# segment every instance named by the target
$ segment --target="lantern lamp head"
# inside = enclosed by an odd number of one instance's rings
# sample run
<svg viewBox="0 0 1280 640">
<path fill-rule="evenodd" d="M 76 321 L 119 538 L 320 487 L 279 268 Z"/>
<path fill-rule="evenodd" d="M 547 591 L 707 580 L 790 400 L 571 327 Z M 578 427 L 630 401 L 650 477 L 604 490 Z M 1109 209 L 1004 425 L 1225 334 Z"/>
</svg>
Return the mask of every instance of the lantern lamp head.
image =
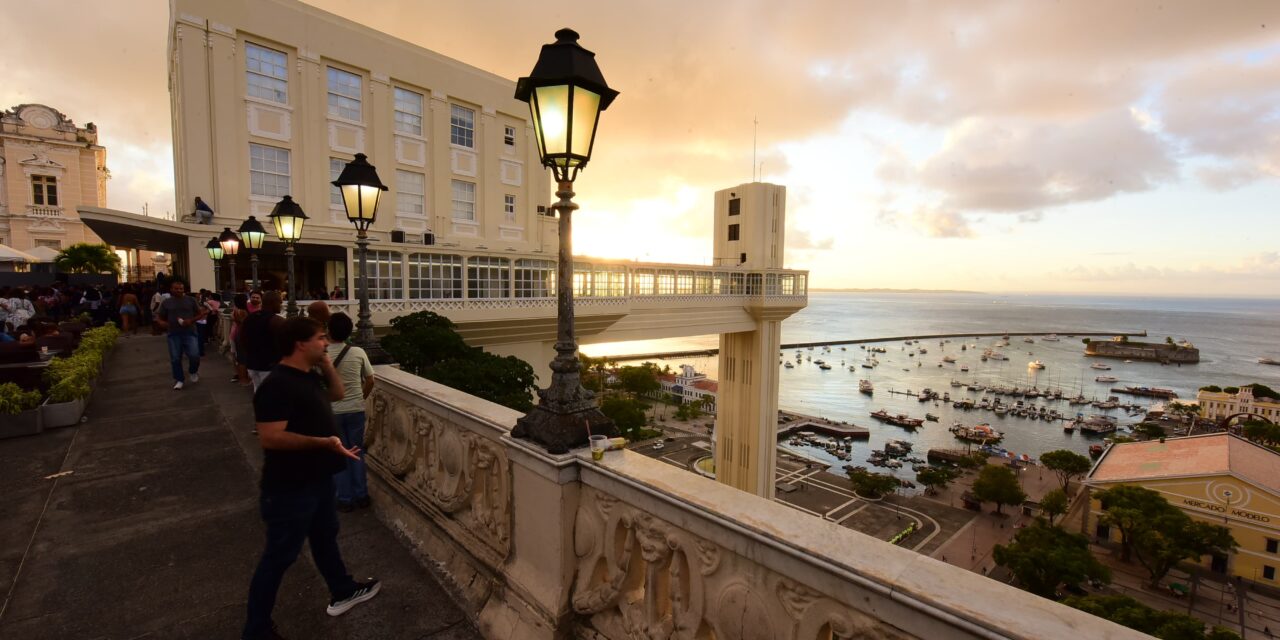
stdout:
<svg viewBox="0 0 1280 640">
<path fill-rule="evenodd" d="M 224 257 L 224 251 L 219 241 L 219 237 L 212 237 L 206 245 L 206 249 L 210 258 L 215 261 L 220 260 Z"/>
<path fill-rule="evenodd" d="M 347 217 L 360 231 L 366 230 L 375 222 L 380 195 L 389 188 L 382 183 L 374 166 L 368 163 L 365 154 L 357 153 L 352 161 L 346 164 L 338 178 L 331 183 L 340 189 Z"/>
<path fill-rule="evenodd" d="M 304 225 L 308 217 L 300 206 L 289 195 L 285 195 L 275 206 L 268 217 L 273 221 L 278 240 L 290 245 L 295 243 L 301 238 Z"/>
<path fill-rule="evenodd" d="M 261 249 L 265 240 L 266 231 L 256 217 L 251 215 L 241 225 L 237 230 L 246 249 L 255 250 Z"/>
<path fill-rule="evenodd" d="M 218 240 L 223 250 L 224 256 L 233 257 L 238 254 L 241 244 L 241 240 L 237 233 L 233 231 L 228 227 L 225 227 L 223 232 L 219 235 Z"/>
</svg>

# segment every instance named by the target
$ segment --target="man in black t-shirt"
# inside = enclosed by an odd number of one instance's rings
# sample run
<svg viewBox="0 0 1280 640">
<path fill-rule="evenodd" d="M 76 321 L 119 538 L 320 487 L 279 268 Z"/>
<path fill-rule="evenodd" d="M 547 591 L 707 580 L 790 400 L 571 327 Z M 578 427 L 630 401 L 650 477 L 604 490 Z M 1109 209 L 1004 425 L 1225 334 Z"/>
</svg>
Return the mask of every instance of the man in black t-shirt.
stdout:
<svg viewBox="0 0 1280 640">
<path fill-rule="evenodd" d="M 359 460 L 359 447 L 345 448 L 335 429 L 330 402 L 343 399 L 343 385 L 327 354 L 324 329 L 310 318 L 296 317 L 284 321 L 278 331 L 281 360 L 260 385 L 254 397 L 255 420 L 264 455 L 261 483 L 260 511 L 266 526 L 266 547 L 249 586 L 248 615 L 242 638 L 279 638 L 271 619 L 277 592 L 285 572 L 296 559 L 304 541 L 308 541 L 317 566 L 329 588 L 332 597 L 326 613 L 334 617 L 375 596 L 381 588 L 378 580 L 355 581 L 347 571 L 336 540 L 339 529 L 333 475 L 345 468 L 347 459 Z M 317 366 L 323 373 L 323 383 L 321 377 L 312 371 Z"/>
</svg>

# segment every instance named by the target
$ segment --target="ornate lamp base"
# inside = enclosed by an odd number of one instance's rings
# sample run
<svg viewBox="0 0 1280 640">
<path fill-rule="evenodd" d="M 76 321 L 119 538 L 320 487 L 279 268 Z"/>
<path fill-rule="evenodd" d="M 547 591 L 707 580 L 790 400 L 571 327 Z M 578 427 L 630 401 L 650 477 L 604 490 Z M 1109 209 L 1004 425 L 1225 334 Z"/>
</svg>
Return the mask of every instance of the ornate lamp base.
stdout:
<svg viewBox="0 0 1280 640">
<path fill-rule="evenodd" d="M 512 432 L 513 437 L 527 439 L 542 446 L 551 454 L 563 454 L 574 448 L 584 447 L 588 444 L 588 423 L 590 427 L 590 434 L 614 437 L 618 435 L 616 427 L 612 421 L 592 405 L 557 410 L 544 401 L 539 403 L 533 410 L 518 420 Z M 542 395 L 546 391 L 540 390 L 538 394 Z"/>
</svg>

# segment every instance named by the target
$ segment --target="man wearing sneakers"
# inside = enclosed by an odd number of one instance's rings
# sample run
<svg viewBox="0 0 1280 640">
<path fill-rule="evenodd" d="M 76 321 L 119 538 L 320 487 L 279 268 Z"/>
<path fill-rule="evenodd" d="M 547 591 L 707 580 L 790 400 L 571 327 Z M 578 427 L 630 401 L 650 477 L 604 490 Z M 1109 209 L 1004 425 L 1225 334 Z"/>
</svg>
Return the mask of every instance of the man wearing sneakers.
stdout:
<svg viewBox="0 0 1280 640">
<path fill-rule="evenodd" d="M 167 336 L 172 374 L 175 381 L 173 389 L 180 390 L 185 386 L 182 366 L 182 355 L 187 356 L 191 384 L 199 381 L 200 354 L 196 326 L 196 322 L 205 318 L 208 310 L 185 293 L 185 285 L 182 281 L 174 279 L 170 286 L 170 297 L 160 303 L 156 318 L 157 325 L 162 329 L 167 329 Z"/>
<path fill-rule="evenodd" d="M 327 614 L 337 616 L 378 594 L 381 585 L 376 579 L 357 583 L 346 570 L 337 542 L 339 523 L 336 510 L 334 474 L 345 469 L 347 460 L 359 460 L 359 447 L 345 447 L 335 430 L 330 402 L 344 398 L 343 384 L 327 354 L 325 330 L 311 318 L 297 317 L 284 321 L 278 331 L 282 357 L 254 395 L 254 408 L 259 440 L 264 450 L 259 509 L 266 525 L 266 546 L 251 582 L 248 600 L 248 616 L 242 638 L 280 638 L 271 619 L 278 589 L 287 569 L 296 559 L 304 541 L 309 541 L 313 558 L 331 593 Z M 323 378 L 312 371 L 317 367 L 323 372 Z"/>
</svg>

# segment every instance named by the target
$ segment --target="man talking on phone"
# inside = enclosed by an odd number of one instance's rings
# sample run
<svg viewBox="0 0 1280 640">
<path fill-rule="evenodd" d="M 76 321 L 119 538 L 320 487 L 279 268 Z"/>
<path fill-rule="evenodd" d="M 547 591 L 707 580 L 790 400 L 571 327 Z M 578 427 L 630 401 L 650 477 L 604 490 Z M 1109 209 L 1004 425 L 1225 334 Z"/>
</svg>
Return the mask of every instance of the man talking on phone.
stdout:
<svg viewBox="0 0 1280 640">
<path fill-rule="evenodd" d="M 330 403 L 344 397 L 343 384 L 326 352 L 325 329 L 311 318 L 297 317 L 284 321 L 277 333 L 282 358 L 254 393 L 255 426 L 265 454 L 261 482 L 260 511 L 266 526 L 266 547 L 249 586 L 248 615 L 242 638 L 281 638 L 271 618 L 276 596 L 285 572 L 297 558 L 304 541 L 309 542 L 313 558 L 331 593 L 327 614 L 336 617 L 375 596 L 381 588 L 378 580 L 356 581 L 347 571 L 337 543 L 339 524 L 336 508 L 334 474 L 346 468 L 347 459 L 359 460 L 359 447 L 344 447 L 336 431 Z"/>
</svg>

